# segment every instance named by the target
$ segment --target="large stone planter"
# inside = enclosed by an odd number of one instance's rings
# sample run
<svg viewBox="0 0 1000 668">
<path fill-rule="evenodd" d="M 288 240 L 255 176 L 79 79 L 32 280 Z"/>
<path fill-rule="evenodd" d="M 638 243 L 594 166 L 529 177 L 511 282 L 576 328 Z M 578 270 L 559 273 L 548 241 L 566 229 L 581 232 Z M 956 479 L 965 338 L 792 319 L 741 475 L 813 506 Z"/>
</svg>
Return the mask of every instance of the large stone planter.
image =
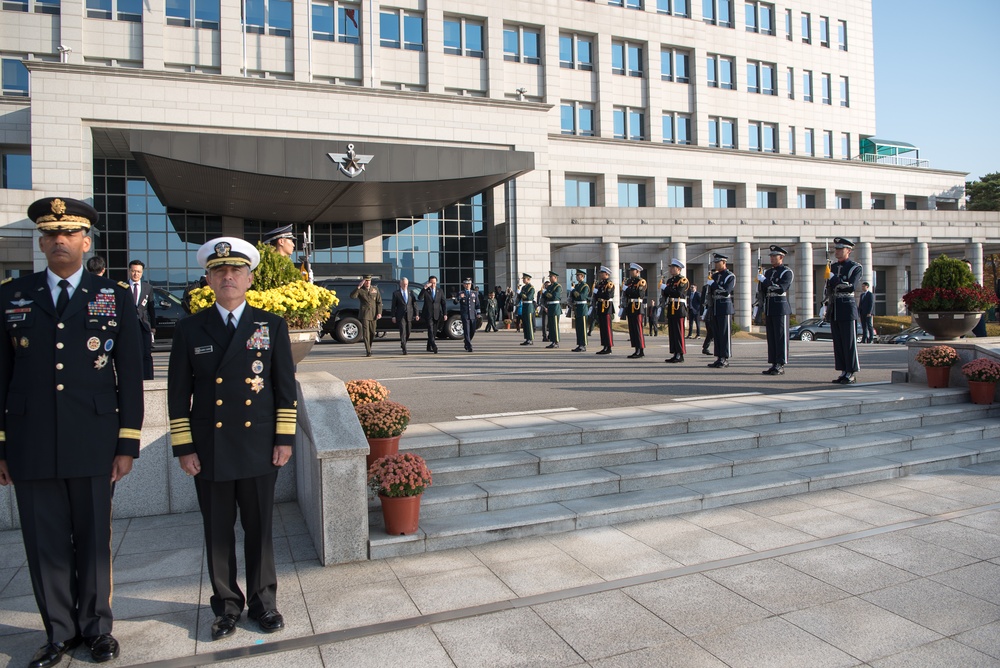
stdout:
<svg viewBox="0 0 1000 668">
<path fill-rule="evenodd" d="M 291 343 L 293 362 L 297 365 L 307 356 L 317 341 L 317 332 L 315 329 L 301 330 L 291 329 L 289 333 Z"/>
<path fill-rule="evenodd" d="M 971 332 L 978 322 L 983 312 L 916 312 L 912 314 L 913 322 L 918 325 L 930 334 L 934 336 L 935 340 L 954 340 Z"/>
</svg>

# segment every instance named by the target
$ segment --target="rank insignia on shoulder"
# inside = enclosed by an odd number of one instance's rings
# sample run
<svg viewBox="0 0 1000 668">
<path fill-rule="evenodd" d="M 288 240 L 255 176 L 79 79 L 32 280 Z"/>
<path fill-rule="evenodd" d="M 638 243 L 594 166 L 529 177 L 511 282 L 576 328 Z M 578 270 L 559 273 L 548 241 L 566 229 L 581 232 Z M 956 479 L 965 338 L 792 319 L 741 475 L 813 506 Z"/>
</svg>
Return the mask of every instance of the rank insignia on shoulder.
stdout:
<svg viewBox="0 0 1000 668">
<path fill-rule="evenodd" d="M 121 287 L 127 290 L 129 289 L 129 285 L 125 282 L 123 281 L 119 281 L 117 284 Z"/>
<path fill-rule="evenodd" d="M 13 280 L 13 277 L 9 277 L 0 281 L 0 285 L 2 285 L 8 283 Z"/>
</svg>

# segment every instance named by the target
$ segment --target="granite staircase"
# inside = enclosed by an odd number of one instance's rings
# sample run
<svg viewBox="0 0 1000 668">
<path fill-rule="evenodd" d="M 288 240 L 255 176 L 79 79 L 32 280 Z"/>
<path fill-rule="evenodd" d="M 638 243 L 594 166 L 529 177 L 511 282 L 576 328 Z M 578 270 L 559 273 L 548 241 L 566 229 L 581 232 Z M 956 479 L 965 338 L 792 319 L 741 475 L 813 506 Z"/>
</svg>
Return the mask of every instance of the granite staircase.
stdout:
<svg viewBox="0 0 1000 668">
<path fill-rule="evenodd" d="M 970 404 L 965 388 L 931 389 L 908 384 L 881 384 L 806 392 L 700 398 L 647 406 L 467 420 L 409 426 L 399 449 L 423 455 L 432 471 L 435 484 L 423 494 L 420 528 L 414 536 L 389 536 L 384 532 L 377 499 L 370 506 L 369 558 L 380 558 L 473 545 L 511 538 L 566 531 L 663 516 L 951 468 L 1000 459 L 1000 407 Z"/>
</svg>

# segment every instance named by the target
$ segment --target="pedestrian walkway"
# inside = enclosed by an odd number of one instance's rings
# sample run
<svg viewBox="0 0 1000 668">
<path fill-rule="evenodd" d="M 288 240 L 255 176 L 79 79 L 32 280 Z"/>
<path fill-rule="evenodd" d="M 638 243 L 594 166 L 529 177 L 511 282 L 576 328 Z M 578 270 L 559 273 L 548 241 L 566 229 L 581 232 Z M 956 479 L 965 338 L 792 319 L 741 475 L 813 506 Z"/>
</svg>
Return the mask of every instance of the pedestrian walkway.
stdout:
<svg viewBox="0 0 1000 668">
<path fill-rule="evenodd" d="M 280 604 L 288 629 L 276 635 L 259 634 L 245 618 L 233 639 L 209 641 L 210 614 L 200 515 L 188 514 L 114 521 L 115 632 L 124 650 L 112 665 L 198 666 L 443 666 L 746 667 L 783 666 L 1000 666 L 1000 462 L 965 468 L 748 503 L 672 517 L 326 568 L 320 566 L 296 504 L 281 505 L 275 519 Z M 0 665 L 23 666 L 45 640 L 31 591 L 19 531 L 0 532 Z M 66 665 L 91 664 L 86 652 L 78 648 Z"/>
</svg>

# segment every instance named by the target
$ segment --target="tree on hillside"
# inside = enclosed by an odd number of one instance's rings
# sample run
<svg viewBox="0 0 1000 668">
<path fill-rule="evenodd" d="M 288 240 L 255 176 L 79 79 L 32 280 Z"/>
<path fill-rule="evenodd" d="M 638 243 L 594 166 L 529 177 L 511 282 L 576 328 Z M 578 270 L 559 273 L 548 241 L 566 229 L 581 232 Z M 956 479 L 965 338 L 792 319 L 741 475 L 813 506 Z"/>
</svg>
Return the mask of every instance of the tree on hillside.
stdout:
<svg viewBox="0 0 1000 668">
<path fill-rule="evenodd" d="M 1000 211 L 1000 172 L 995 172 L 986 175 L 980 180 L 966 183 L 967 209 L 975 211 Z"/>
</svg>

